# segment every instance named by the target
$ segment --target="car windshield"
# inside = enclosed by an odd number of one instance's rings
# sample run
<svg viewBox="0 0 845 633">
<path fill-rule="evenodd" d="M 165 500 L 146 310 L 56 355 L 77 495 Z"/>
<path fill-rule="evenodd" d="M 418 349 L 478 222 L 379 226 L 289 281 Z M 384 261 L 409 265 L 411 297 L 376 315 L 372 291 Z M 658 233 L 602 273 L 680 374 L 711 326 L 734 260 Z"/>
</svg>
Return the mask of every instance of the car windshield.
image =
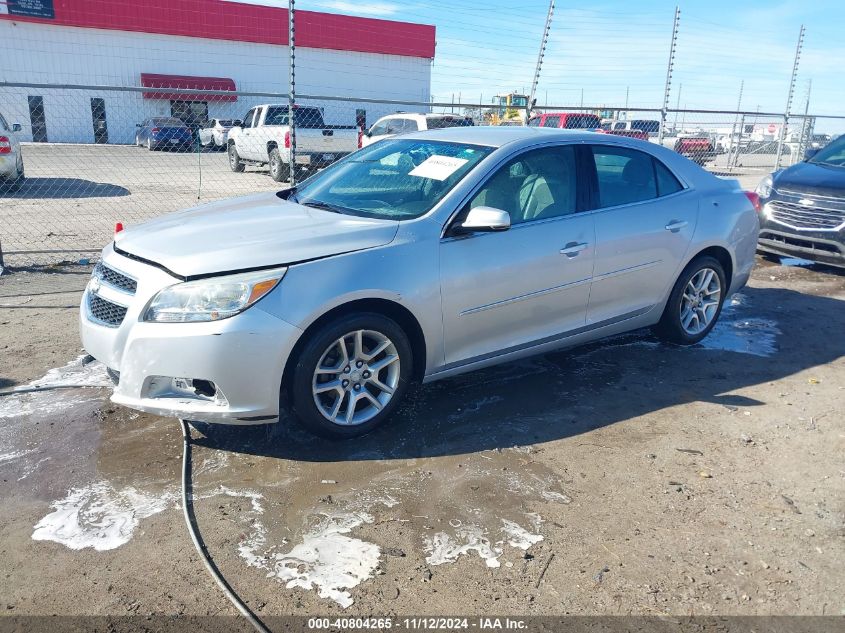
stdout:
<svg viewBox="0 0 845 633">
<path fill-rule="evenodd" d="M 845 167 L 845 135 L 833 141 L 815 154 L 808 162 L 839 167 Z"/>
<path fill-rule="evenodd" d="M 404 139 L 387 139 L 374 144 L 349 156 L 304 182 L 287 199 L 301 204 L 345 214 L 389 220 L 405 220 L 420 217 L 432 208 L 494 148 L 455 143 Z"/>
</svg>

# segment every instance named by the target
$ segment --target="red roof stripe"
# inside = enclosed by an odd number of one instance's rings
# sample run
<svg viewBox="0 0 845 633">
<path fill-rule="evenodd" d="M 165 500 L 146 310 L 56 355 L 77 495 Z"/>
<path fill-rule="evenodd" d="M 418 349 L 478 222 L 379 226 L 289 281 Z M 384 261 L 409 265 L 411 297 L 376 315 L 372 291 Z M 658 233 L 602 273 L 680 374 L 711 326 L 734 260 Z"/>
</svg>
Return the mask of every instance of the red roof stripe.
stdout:
<svg viewBox="0 0 845 633">
<path fill-rule="evenodd" d="M 278 45 L 288 45 L 287 9 L 219 0 L 144 0 L 137 2 L 122 0 L 54 0 L 55 20 L 0 14 L 0 19 L 78 27 L 181 36 Z M 435 26 L 429 25 L 297 10 L 296 15 L 296 44 L 303 47 L 427 58 L 433 58 L 435 50 Z"/>
</svg>

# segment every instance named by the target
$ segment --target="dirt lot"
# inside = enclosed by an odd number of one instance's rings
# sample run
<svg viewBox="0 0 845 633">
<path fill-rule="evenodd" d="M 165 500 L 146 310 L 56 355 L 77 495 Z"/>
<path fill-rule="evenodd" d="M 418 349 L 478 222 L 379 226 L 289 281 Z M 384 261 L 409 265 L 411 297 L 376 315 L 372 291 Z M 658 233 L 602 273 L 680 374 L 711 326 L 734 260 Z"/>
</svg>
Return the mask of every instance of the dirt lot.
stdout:
<svg viewBox="0 0 845 633">
<path fill-rule="evenodd" d="M 326 443 L 284 426 L 237 429 L 200 427 L 193 461 L 197 516 L 209 550 L 230 582 L 259 614 L 641 614 L 845 614 L 845 467 L 845 392 L 845 276 L 829 269 L 759 263 L 750 286 L 735 298 L 704 345 L 685 349 L 660 344 L 644 333 L 490 369 L 419 388 L 390 428 L 351 443 Z M 0 397 L 0 578 L 0 612 L 7 614 L 234 614 L 207 575 L 189 541 L 178 505 L 181 435 L 175 421 L 139 414 L 109 404 L 105 374 L 97 364 L 81 365 L 75 305 L 88 271 L 74 267 L 50 276 L 28 272 L 0 278 L 0 388 L 29 383 L 94 385 Z"/>
</svg>

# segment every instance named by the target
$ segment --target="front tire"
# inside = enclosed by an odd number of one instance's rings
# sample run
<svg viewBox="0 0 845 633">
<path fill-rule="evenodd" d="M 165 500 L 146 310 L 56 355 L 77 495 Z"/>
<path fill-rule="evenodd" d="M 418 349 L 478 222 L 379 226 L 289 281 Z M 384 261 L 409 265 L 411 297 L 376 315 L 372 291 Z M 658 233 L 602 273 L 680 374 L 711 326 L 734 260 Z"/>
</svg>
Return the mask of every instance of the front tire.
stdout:
<svg viewBox="0 0 845 633">
<path fill-rule="evenodd" d="M 269 151 L 269 168 L 271 176 L 276 182 L 288 182 L 290 179 L 290 165 L 283 162 L 278 148 L 274 147 Z"/>
<path fill-rule="evenodd" d="M 148 138 L 146 142 L 146 146 L 147 150 L 152 151 L 154 150 L 154 147 L 150 138 Z"/>
<path fill-rule="evenodd" d="M 654 332 L 661 340 L 681 345 L 690 345 L 697 344 L 708 335 L 718 320 L 728 288 L 723 267 L 719 261 L 709 256 L 701 256 L 690 262 L 679 277 L 672 291 L 659 323 L 652 328 Z"/>
<path fill-rule="evenodd" d="M 228 155 L 229 163 L 231 171 L 236 172 L 243 172 L 245 169 L 245 164 L 241 161 L 234 142 L 228 144 Z"/>
<path fill-rule="evenodd" d="M 311 335 L 295 362 L 289 393 L 294 414 L 309 431 L 327 438 L 344 439 L 362 436 L 384 423 L 396 409 L 404 395 L 412 376 L 413 358 L 411 346 L 406 334 L 394 320 L 375 313 L 361 313 L 340 317 L 325 324 Z"/>
</svg>

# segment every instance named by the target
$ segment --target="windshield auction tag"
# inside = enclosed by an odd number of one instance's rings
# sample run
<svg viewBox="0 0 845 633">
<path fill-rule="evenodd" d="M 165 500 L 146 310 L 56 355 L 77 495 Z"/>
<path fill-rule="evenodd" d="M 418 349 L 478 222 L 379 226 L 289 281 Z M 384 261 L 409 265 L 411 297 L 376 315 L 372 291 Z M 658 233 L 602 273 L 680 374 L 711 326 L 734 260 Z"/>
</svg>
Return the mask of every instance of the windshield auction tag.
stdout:
<svg viewBox="0 0 845 633">
<path fill-rule="evenodd" d="M 466 159 L 437 155 L 432 155 L 412 170 L 409 175 L 442 181 L 451 176 L 458 169 L 469 161 Z"/>
</svg>

